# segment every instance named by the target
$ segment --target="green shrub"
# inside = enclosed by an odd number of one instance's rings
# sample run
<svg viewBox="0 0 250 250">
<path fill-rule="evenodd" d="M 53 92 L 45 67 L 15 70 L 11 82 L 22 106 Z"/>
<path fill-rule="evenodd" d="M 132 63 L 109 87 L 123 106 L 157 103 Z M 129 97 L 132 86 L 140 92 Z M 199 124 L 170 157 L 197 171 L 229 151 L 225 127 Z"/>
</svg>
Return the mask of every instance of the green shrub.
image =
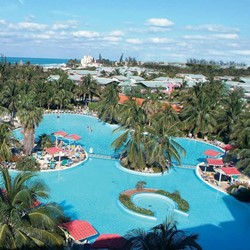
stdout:
<svg viewBox="0 0 250 250">
<path fill-rule="evenodd" d="M 234 184 L 227 188 L 227 192 L 232 195 L 237 199 L 243 202 L 250 202 L 250 186 L 248 184 L 236 182 Z"/>
<path fill-rule="evenodd" d="M 180 193 L 177 191 L 176 191 L 172 193 L 162 190 L 157 190 L 156 193 L 159 194 L 160 194 L 169 198 L 176 202 L 177 206 L 178 204 L 178 209 L 184 212 L 188 212 L 189 210 L 189 205 L 187 201 L 181 198 Z"/>
<path fill-rule="evenodd" d="M 88 105 L 89 109 L 95 111 L 98 109 L 98 103 L 94 102 L 89 102 Z"/>
<path fill-rule="evenodd" d="M 187 201 L 181 198 L 181 197 L 178 191 L 176 191 L 172 193 L 162 190 L 158 190 L 154 192 L 154 193 L 162 195 L 167 197 L 175 201 L 178 206 L 178 209 L 184 212 L 188 212 L 189 210 L 189 205 Z M 155 214 L 150 210 L 138 207 L 131 201 L 131 197 L 127 195 L 123 194 L 120 194 L 119 199 L 122 204 L 128 209 L 141 214 L 152 216 Z"/>
<path fill-rule="evenodd" d="M 40 170 L 40 166 L 39 164 L 34 157 L 25 156 L 25 157 L 20 158 L 16 163 L 16 168 L 17 170 L 28 171 L 38 171 Z"/>
<path fill-rule="evenodd" d="M 136 185 L 136 189 L 139 190 L 141 190 L 145 187 L 146 183 L 145 181 L 138 181 Z"/>
<path fill-rule="evenodd" d="M 131 201 L 131 197 L 127 195 L 123 194 L 120 194 L 119 199 L 120 201 L 124 206 L 130 210 L 131 210 L 138 213 L 145 215 L 153 216 L 155 214 L 150 210 L 138 207 Z"/>
</svg>

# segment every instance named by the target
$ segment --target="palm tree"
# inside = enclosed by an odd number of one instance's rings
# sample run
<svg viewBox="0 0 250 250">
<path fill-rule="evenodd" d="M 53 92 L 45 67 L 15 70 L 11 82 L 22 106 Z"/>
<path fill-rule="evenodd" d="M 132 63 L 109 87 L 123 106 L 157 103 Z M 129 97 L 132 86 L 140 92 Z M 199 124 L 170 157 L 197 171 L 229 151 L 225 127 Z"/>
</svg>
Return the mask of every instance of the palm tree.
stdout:
<svg viewBox="0 0 250 250">
<path fill-rule="evenodd" d="M 33 178 L 35 177 L 34 173 L 28 172 L 24 172 L 17 174 L 14 179 L 10 175 L 7 169 L 3 169 L 1 173 L 2 181 L 2 185 L 0 191 L 0 249 L 58 249 L 63 247 L 64 240 L 60 233 L 58 226 L 64 217 L 61 208 L 55 204 L 51 203 L 44 203 L 39 206 L 36 205 L 38 199 L 48 199 L 48 189 L 40 180 Z"/>
<path fill-rule="evenodd" d="M 2 124 L 1 122 L 0 127 L 0 161 L 10 161 L 12 155 L 11 150 L 11 138 L 12 134 L 10 129 L 6 124 Z"/>
<path fill-rule="evenodd" d="M 39 137 L 39 139 L 37 143 L 40 147 L 40 148 L 44 149 L 48 148 L 52 146 L 52 142 L 51 137 L 47 134 L 43 133 L 45 134 L 41 134 Z"/>
<path fill-rule="evenodd" d="M 97 94 L 98 90 L 97 82 L 93 78 L 89 73 L 87 76 L 83 77 L 83 80 L 81 84 L 83 85 L 83 87 L 85 94 L 84 92 L 84 96 L 85 102 L 89 97 L 91 100 L 92 101 L 93 96 Z"/>
<path fill-rule="evenodd" d="M 24 141 L 23 139 L 24 152 L 26 155 L 30 155 L 34 146 L 35 132 L 35 127 L 41 122 L 43 115 L 43 111 L 42 109 L 35 106 L 34 105 L 34 100 L 32 97 L 26 96 L 27 97 L 23 97 L 23 102 L 20 110 L 18 111 L 17 115 L 23 127 L 24 131 Z"/>
<path fill-rule="evenodd" d="M 240 119 L 241 115 L 244 111 L 246 104 L 244 100 L 243 101 L 244 93 L 242 89 L 236 89 L 232 91 L 228 93 L 228 95 L 224 97 L 222 101 L 222 105 L 218 114 L 218 125 L 219 133 L 222 134 L 225 139 L 227 143 L 230 139 L 230 135 L 233 131 L 233 127 L 237 124 Z"/>
<path fill-rule="evenodd" d="M 99 118 L 103 120 L 104 121 L 110 121 L 111 123 L 115 123 L 117 122 L 117 118 L 119 107 L 118 100 L 119 102 L 119 93 L 117 88 L 117 84 L 113 83 L 113 84 L 108 85 L 104 90 L 101 96 L 101 99 L 98 104 L 98 110 Z"/>
<path fill-rule="evenodd" d="M 147 117 L 144 110 L 137 104 L 135 100 L 131 99 L 124 103 L 124 104 L 121 108 L 119 114 L 119 121 L 121 126 L 113 132 L 124 131 L 112 144 L 111 146 L 117 150 L 122 148 L 124 152 L 126 161 L 126 165 L 131 168 L 136 168 L 143 169 L 145 166 L 145 153 L 143 144 L 144 132 L 144 127 L 147 123 Z"/>
<path fill-rule="evenodd" d="M 236 147 L 236 149 L 231 152 L 230 153 L 231 157 L 236 155 L 237 160 L 236 167 L 243 171 L 243 173 L 249 176 L 250 176 L 250 113 L 247 109 L 245 112 L 241 113 L 241 114 L 236 124 L 233 127 L 232 132 L 230 135 L 232 145 L 233 143 Z"/>
<path fill-rule="evenodd" d="M 16 81 L 7 81 L 3 88 L 2 94 L 2 98 L 1 102 L 3 106 L 7 108 L 11 115 L 11 122 L 13 121 L 16 115 L 17 110 L 19 105 L 20 97 L 20 90 L 18 85 Z"/>
<path fill-rule="evenodd" d="M 57 95 L 54 98 L 54 103 L 56 106 L 57 104 L 60 111 L 63 108 L 68 108 L 72 105 L 70 105 L 71 97 L 72 96 L 71 92 L 68 91 L 64 89 L 61 89 L 57 91 Z"/>
<path fill-rule="evenodd" d="M 215 102 L 211 96 L 207 93 L 208 91 L 204 84 L 199 83 L 194 86 L 187 94 L 186 98 L 183 104 L 184 107 L 180 115 L 181 118 L 185 124 L 187 130 L 194 134 L 198 134 L 201 136 L 206 135 L 213 132 L 217 124 L 216 119 L 217 110 L 215 108 Z"/>
<path fill-rule="evenodd" d="M 179 165 L 181 162 L 181 155 L 184 156 L 185 154 L 185 150 L 175 139 L 176 136 L 179 136 L 183 133 L 178 129 L 181 127 L 181 123 L 177 121 L 173 123 L 164 113 L 155 114 L 152 118 L 152 123 L 144 129 L 147 131 L 147 136 L 145 136 L 145 148 L 147 157 L 147 161 L 150 166 L 155 165 L 161 168 L 161 172 L 166 167 L 171 167 L 173 164 L 173 160 L 177 161 Z"/>
<path fill-rule="evenodd" d="M 196 234 L 187 235 L 184 231 L 177 229 L 176 222 L 172 220 L 166 219 L 163 223 L 156 226 L 147 231 L 143 229 L 134 229 L 128 232 L 125 236 L 127 240 L 127 250 L 133 249 L 142 250 L 166 250 L 164 249 L 173 250 L 181 250 L 185 249 L 202 250 L 201 246 L 197 243 L 198 235 Z"/>
</svg>

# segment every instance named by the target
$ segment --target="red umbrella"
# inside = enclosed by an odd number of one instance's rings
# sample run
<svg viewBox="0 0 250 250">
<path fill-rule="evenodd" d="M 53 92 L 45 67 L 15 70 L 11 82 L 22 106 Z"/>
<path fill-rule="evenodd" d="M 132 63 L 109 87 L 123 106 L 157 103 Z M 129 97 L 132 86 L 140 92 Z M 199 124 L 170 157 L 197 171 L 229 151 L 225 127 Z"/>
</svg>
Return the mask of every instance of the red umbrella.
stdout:
<svg viewBox="0 0 250 250">
<path fill-rule="evenodd" d="M 223 147 L 225 151 L 228 151 L 234 149 L 234 146 L 230 145 L 231 144 L 227 144 Z"/>
<path fill-rule="evenodd" d="M 230 176 L 231 175 L 240 175 L 241 174 L 238 170 L 237 168 L 233 167 L 223 167 L 219 169 L 223 172 L 223 174 Z"/>
<path fill-rule="evenodd" d="M 223 174 L 229 176 L 236 176 L 241 174 L 238 170 L 237 168 L 233 167 L 221 167 L 221 168 L 217 170 L 220 173 L 218 185 L 220 186 L 221 178 L 221 177 Z"/>
<path fill-rule="evenodd" d="M 71 135 L 67 135 L 65 138 L 76 141 L 76 140 L 80 140 L 81 138 L 82 137 L 76 134 L 69 134 Z"/>
<path fill-rule="evenodd" d="M 62 149 L 57 147 L 49 147 L 51 148 L 47 148 L 46 151 L 47 153 L 53 155 L 62 151 Z"/>
<path fill-rule="evenodd" d="M 223 159 L 214 159 L 208 158 L 206 159 L 208 164 L 210 165 L 219 166 L 223 166 L 224 164 L 222 160 Z"/>
<path fill-rule="evenodd" d="M 67 230 L 74 240 L 82 240 L 93 236 L 97 234 L 98 234 L 94 227 L 88 222 L 87 221 L 79 220 L 75 220 L 73 221 L 67 222 L 62 224 L 61 227 L 67 229 Z"/>
<path fill-rule="evenodd" d="M 115 249 L 123 249 L 126 243 L 126 239 L 123 237 L 117 234 L 101 234 L 91 246 L 91 248 L 96 248 L 98 249 L 102 248 Z"/>
<path fill-rule="evenodd" d="M 214 150 L 207 150 L 202 153 L 208 156 L 215 157 L 219 155 L 220 154 L 222 153 Z"/>
<path fill-rule="evenodd" d="M 64 137 L 68 134 L 64 131 L 61 130 L 53 133 L 56 138 L 56 147 L 57 145 L 57 140 L 58 142 L 57 138 L 60 137 Z"/>
<path fill-rule="evenodd" d="M 55 137 L 56 136 L 64 137 L 68 134 L 64 131 L 56 131 L 58 132 L 54 132 Z"/>
<path fill-rule="evenodd" d="M 72 134 L 68 135 L 64 138 L 67 139 L 68 139 L 69 143 L 69 149 L 70 147 L 70 141 L 76 141 L 81 139 L 81 136 L 80 136 L 76 134 Z"/>
</svg>

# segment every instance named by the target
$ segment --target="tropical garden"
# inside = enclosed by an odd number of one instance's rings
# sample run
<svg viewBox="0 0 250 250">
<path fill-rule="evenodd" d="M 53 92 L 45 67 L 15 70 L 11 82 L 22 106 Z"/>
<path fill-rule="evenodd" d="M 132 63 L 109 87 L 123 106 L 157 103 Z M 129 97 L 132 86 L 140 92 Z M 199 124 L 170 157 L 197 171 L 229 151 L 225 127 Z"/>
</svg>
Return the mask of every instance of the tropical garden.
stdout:
<svg viewBox="0 0 250 250">
<path fill-rule="evenodd" d="M 198 83 L 191 88 L 183 87 L 172 92 L 171 96 L 164 95 L 160 92 L 145 94 L 144 100 L 140 103 L 132 96 L 122 106 L 119 102 L 119 94 L 121 90 L 114 82 L 104 87 L 99 85 L 89 74 L 77 84 L 70 80 L 64 71 L 56 69 L 45 71 L 41 67 L 28 64 L 21 65 L 17 64 L 9 64 L 3 57 L 0 66 L 0 109 L 3 114 L 9 113 L 11 117 L 10 123 L 1 125 L 4 129 L 0 129 L 2 139 L 0 147 L 1 158 L 10 160 L 14 141 L 10 130 L 17 121 L 22 125 L 24 132 L 23 151 L 26 156 L 30 155 L 34 147 L 34 140 L 35 128 L 41 122 L 44 110 L 59 109 L 70 109 L 88 104 L 91 109 L 93 97 L 97 97 L 98 102 L 93 107 L 97 110 L 100 119 L 107 122 L 121 124 L 117 132 L 121 135 L 111 144 L 121 155 L 122 165 L 132 169 L 142 169 L 149 167 L 159 172 L 175 164 L 180 164 L 181 155 L 185 155 L 185 151 L 175 140 L 175 136 L 184 136 L 190 133 L 196 137 L 212 140 L 216 139 L 233 145 L 234 149 L 227 154 L 226 161 L 234 161 L 237 167 L 246 174 L 250 175 L 249 134 L 249 105 L 244 99 L 243 91 L 241 89 L 229 90 L 221 81 L 214 81 L 212 76 L 208 83 Z M 52 80 L 48 77 L 54 74 L 61 76 L 58 80 Z M 178 103 L 180 110 L 175 109 L 172 103 Z"/>
<path fill-rule="evenodd" d="M 141 170 L 149 168 L 156 172 L 163 171 L 181 163 L 181 156 L 185 155 L 185 151 L 175 139 L 179 136 L 185 136 L 190 133 L 196 137 L 220 140 L 233 145 L 234 149 L 229 152 L 224 160 L 229 162 L 233 161 L 240 170 L 247 175 L 250 175 L 250 117 L 249 104 L 243 99 L 243 93 L 241 89 L 230 90 L 221 82 L 211 80 L 207 83 L 199 83 L 191 88 L 183 87 L 173 92 L 171 96 L 164 96 L 160 93 L 146 94 L 144 100 L 140 102 L 132 96 L 121 105 L 119 101 L 120 88 L 114 83 L 101 88 L 90 75 L 85 77 L 77 84 L 68 79 L 67 73 L 59 70 L 44 71 L 41 67 L 28 64 L 22 65 L 7 63 L 3 58 L 0 64 L 0 111 L 2 115 L 9 114 L 11 119 L 7 122 L 0 122 L 0 157 L 1 163 L 15 161 L 15 153 L 21 151 L 25 155 L 17 165 L 23 166 L 32 165 L 32 169 L 40 169 L 28 158 L 31 154 L 35 143 L 35 129 L 42 120 L 44 110 L 56 109 L 60 110 L 83 106 L 87 104 L 91 107 L 91 100 L 96 96 L 98 101 L 94 107 L 98 112 L 99 118 L 106 122 L 115 123 L 120 125 L 116 132 L 120 132 L 118 137 L 111 146 L 121 154 L 121 162 L 126 168 Z M 24 172 L 12 178 L 7 170 L 1 170 L 0 207 L 1 213 L 0 228 L 0 248 L 7 249 L 35 249 L 62 247 L 64 243 L 64 239 L 57 225 L 66 219 L 60 207 L 52 203 L 43 203 L 38 206 L 33 205 L 38 199 L 47 200 L 48 192 L 45 185 L 37 180 L 33 173 Z M 136 246 L 141 246 L 137 249 L 148 249 L 142 246 L 153 246 L 149 249 L 161 249 L 162 244 L 170 244 L 166 239 L 173 239 L 173 249 L 184 249 L 188 247 L 192 249 L 200 249 L 196 242 L 197 235 L 186 237 L 182 231 L 178 231 L 175 223 L 164 223 L 146 232 L 142 231 L 134 231 L 128 234 L 131 249 Z M 22 145 L 15 139 L 11 132 L 16 123 L 20 123 L 24 130 L 24 140 Z M 38 142 L 45 147 L 51 145 L 47 135 L 42 135 Z M 61 75 L 59 80 L 50 80 L 49 76 L 55 74 Z M 178 248 L 175 244 L 183 240 L 184 246 L 180 244 Z M 174 104 L 178 103 L 180 109 L 176 111 Z M 28 166 L 27 170 L 31 170 Z"/>
</svg>

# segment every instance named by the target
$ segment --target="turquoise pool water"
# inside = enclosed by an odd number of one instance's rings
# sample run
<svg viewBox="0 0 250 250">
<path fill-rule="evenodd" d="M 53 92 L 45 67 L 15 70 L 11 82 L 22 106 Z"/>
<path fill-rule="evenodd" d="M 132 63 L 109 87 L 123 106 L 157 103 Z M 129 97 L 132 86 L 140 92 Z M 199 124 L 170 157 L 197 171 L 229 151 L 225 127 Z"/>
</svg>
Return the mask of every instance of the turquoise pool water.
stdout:
<svg viewBox="0 0 250 250">
<path fill-rule="evenodd" d="M 189 217 L 177 214 L 175 216 L 178 223 L 178 228 L 193 233 L 198 233 L 200 243 L 204 249 L 248 249 L 248 238 L 250 234 L 250 207 L 237 201 L 232 197 L 215 190 L 206 185 L 198 178 L 193 170 L 188 169 L 174 168 L 169 175 L 165 175 L 156 177 L 150 177 L 135 175 L 122 171 L 118 167 L 118 161 L 101 159 L 90 158 L 84 163 L 74 168 L 63 171 L 40 173 L 40 177 L 47 183 L 51 190 L 51 200 L 58 202 L 65 208 L 66 213 L 74 218 L 78 218 L 90 221 L 100 233 L 114 233 L 125 234 L 128 230 L 141 227 L 145 228 L 149 228 L 157 224 L 161 223 L 164 216 L 164 210 L 166 210 L 166 215 L 170 213 L 168 208 L 160 202 L 148 199 L 154 210 L 158 210 L 160 216 L 154 221 L 129 214 L 118 205 L 118 198 L 120 193 L 125 190 L 134 188 L 138 181 L 144 181 L 147 183 L 146 187 L 163 189 L 172 192 L 178 190 L 183 198 L 189 202 L 190 206 Z M 96 153 L 110 154 L 110 143 L 116 137 L 112 132 L 113 126 L 99 122 L 96 118 L 74 115 L 66 115 L 66 114 L 57 119 L 55 115 L 46 115 L 41 124 L 37 130 L 37 136 L 42 133 L 50 133 L 60 130 L 64 130 L 69 133 L 75 133 L 82 136 L 80 143 L 88 149 L 91 145 Z M 186 150 L 187 154 L 183 161 L 185 165 L 190 165 L 198 163 L 204 159 L 202 152 L 209 148 L 213 149 L 214 147 L 207 144 L 185 139 L 178 139 Z M 86 126 L 92 126 L 93 132 L 88 132 Z M 143 207 L 147 205 L 145 201 L 141 201 Z M 18 137 L 18 130 L 16 134 Z"/>
</svg>

